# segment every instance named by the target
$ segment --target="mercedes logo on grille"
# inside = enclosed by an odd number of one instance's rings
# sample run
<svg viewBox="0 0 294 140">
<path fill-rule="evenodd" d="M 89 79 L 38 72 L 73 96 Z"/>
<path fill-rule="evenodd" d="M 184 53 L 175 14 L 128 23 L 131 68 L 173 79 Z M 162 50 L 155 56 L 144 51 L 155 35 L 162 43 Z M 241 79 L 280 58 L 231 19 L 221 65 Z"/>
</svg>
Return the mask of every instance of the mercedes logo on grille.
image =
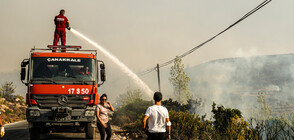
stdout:
<svg viewBox="0 0 294 140">
<path fill-rule="evenodd" d="M 65 96 L 61 96 L 58 98 L 58 102 L 60 105 L 64 105 L 67 104 L 68 100 L 69 99 Z"/>
</svg>

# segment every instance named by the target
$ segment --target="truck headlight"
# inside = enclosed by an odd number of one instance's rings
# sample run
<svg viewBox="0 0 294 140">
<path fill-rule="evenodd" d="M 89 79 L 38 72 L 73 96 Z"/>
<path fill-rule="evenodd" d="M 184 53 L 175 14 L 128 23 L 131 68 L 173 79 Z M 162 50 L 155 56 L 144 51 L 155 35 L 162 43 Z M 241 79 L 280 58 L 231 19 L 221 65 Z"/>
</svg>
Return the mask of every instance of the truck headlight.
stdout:
<svg viewBox="0 0 294 140">
<path fill-rule="evenodd" d="M 38 110 L 30 110 L 30 116 L 40 116 L 40 111 Z"/>
<path fill-rule="evenodd" d="M 85 116 L 94 116 L 95 115 L 95 111 L 93 110 L 86 110 L 85 112 Z"/>
</svg>

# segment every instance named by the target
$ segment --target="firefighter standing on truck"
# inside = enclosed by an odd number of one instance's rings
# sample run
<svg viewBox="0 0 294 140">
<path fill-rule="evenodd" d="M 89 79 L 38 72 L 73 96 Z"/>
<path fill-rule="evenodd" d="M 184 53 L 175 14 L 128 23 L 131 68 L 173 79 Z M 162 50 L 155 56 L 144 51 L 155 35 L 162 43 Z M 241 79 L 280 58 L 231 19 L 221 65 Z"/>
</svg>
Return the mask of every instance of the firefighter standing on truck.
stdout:
<svg viewBox="0 0 294 140">
<path fill-rule="evenodd" d="M 65 46 L 66 44 L 66 32 L 65 28 L 69 29 L 68 30 L 72 29 L 69 27 L 69 22 L 67 18 L 67 17 L 64 16 L 65 12 L 65 10 L 61 9 L 60 12 L 61 13 L 54 18 L 54 22 L 56 26 L 56 28 L 54 34 L 54 40 L 53 45 L 56 46 L 57 46 L 59 39 L 60 38 L 61 38 L 61 42 L 62 46 Z"/>
</svg>

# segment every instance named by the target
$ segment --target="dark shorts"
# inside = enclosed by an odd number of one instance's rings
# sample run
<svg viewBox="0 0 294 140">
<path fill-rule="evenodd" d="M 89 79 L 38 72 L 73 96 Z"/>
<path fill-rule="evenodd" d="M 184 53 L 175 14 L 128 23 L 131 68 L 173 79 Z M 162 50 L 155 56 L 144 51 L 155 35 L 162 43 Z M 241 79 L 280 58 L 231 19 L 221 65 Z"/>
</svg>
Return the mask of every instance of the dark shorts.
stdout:
<svg viewBox="0 0 294 140">
<path fill-rule="evenodd" d="M 148 136 L 147 140 L 166 140 L 167 138 L 166 133 L 165 132 L 159 133 L 153 133 L 147 132 L 147 136 Z"/>
</svg>

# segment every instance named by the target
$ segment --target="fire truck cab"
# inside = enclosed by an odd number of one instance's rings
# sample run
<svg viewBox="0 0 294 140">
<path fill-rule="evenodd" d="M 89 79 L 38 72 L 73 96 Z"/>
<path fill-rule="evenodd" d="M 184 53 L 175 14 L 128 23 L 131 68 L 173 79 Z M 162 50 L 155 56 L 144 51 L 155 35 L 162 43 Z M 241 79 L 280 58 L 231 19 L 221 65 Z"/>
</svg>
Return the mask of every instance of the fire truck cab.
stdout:
<svg viewBox="0 0 294 140">
<path fill-rule="evenodd" d="M 86 139 L 94 139 L 95 137 L 96 118 L 95 113 L 95 106 L 99 103 L 98 87 L 103 84 L 106 79 L 105 76 L 105 66 L 103 61 L 97 59 L 97 50 L 81 50 L 81 46 L 55 46 L 49 45 L 47 49 L 32 48 L 31 50 L 29 59 L 24 59 L 21 64 L 21 81 L 27 86 L 26 101 L 28 106 L 26 112 L 27 119 L 29 126 L 30 135 L 31 139 L 40 139 L 40 134 L 54 132 L 85 132 Z"/>
</svg>

